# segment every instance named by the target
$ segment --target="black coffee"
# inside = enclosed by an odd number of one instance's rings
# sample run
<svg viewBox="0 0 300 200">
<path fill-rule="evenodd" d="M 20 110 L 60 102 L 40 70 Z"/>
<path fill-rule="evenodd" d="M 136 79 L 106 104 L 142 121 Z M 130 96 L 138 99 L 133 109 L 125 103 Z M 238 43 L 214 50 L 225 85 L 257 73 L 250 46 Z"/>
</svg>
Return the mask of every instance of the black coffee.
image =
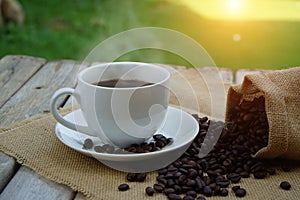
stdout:
<svg viewBox="0 0 300 200">
<path fill-rule="evenodd" d="M 93 84 L 95 85 L 104 87 L 119 88 L 124 88 L 137 87 L 141 87 L 151 85 L 155 83 L 151 83 L 138 80 L 133 80 L 115 79 L 111 79 L 113 80 L 109 80 L 101 81 Z"/>
</svg>

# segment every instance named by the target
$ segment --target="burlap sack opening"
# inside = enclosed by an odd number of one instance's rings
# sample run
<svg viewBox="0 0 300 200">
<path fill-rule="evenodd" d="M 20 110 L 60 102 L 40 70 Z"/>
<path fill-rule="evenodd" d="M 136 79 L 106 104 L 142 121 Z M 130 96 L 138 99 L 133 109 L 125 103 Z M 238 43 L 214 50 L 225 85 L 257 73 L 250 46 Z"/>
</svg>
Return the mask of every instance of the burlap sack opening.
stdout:
<svg viewBox="0 0 300 200">
<path fill-rule="evenodd" d="M 233 120 L 231 113 L 230 113 L 235 106 L 239 106 L 244 101 L 252 101 L 256 98 L 263 97 L 265 98 L 265 109 L 269 126 L 269 138 L 268 145 L 257 152 L 254 156 L 264 158 L 273 158 L 278 157 L 296 160 L 300 160 L 300 67 L 298 67 L 285 70 L 281 70 L 269 72 L 246 75 L 242 84 L 240 85 L 230 87 L 228 92 L 225 123 L 228 123 Z"/>
</svg>

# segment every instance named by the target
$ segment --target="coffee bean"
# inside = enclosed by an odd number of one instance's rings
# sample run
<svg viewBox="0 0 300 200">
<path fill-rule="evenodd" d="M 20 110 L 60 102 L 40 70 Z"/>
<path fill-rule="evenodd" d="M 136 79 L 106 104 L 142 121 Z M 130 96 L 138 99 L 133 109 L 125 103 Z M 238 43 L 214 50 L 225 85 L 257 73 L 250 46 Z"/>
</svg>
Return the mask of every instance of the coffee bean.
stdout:
<svg viewBox="0 0 300 200">
<path fill-rule="evenodd" d="M 244 197 L 246 194 L 246 190 L 242 188 L 240 188 L 235 191 L 235 195 L 238 197 Z"/>
<path fill-rule="evenodd" d="M 240 186 L 233 186 L 232 189 L 235 193 L 236 191 L 236 190 L 240 189 Z"/>
<path fill-rule="evenodd" d="M 165 188 L 163 192 L 165 193 L 163 194 L 167 194 L 166 195 L 175 193 L 175 189 L 173 188 Z"/>
<path fill-rule="evenodd" d="M 203 194 L 208 197 L 212 196 L 213 193 L 212 190 L 209 186 L 204 186 L 203 190 Z"/>
<path fill-rule="evenodd" d="M 137 181 L 136 180 L 136 173 L 128 173 L 126 177 L 127 180 L 131 182 Z"/>
<path fill-rule="evenodd" d="M 290 183 L 286 181 L 284 181 L 280 183 L 280 187 L 285 190 L 289 190 L 291 187 Z"/>
<path fill-rule="evenodd" d="M 164 191 L 164 186 L 163 186 L 159 184 L 154 184 L 153 187 L 156 192 L 161 193 Z"/>
<path fill-rule="evenodd" d="M 243 178 L 249 178 L 250 177 L 250 173 L 246 171 L 244 171 L 240 173 L 240 176 Z"/>
<path fill-rule="evenodd" d="M 88 138 L 84 140 L 83 148 L 87 149 L 91 149 L 93 146 L 93 141 L 90 139 Z"/>
<path fill-rule="evenodd" d="M 118 189 L 120 191 L 125 191 L 129 189 L 129 185 L 125 183 L 120 185 L 119 184 Z"/>
<path fill-rule="evenodd" d="M 199 198 L 198 196 L 196 200 L 206 200 L 206 198 L 202 196 L 199 196 Z"/>
<path fill-rule="evenodd" d="M 276 172 L 275 168 L 267 168 L 267 173 L 268 171 L 269 175 L 274 175 Z"/>
<path fill-rule="evenodd" d="M 154 192 L 154 189 L 151 187 L 146 187 L 145 191 L 148 196 L 153 196 Z"/>
<path fill-rule="evenodd" d="M 144 182 L 146 178 L 147 174 L 148 173 L 137 173 L 136 176 L 136 181 L 140 182 Z"/>
<path fill-rule="evenodd" d="M 187 195 L 183 197 L 183 200 L 194 200 L 195 198 L 191 196 Z"/>
<path fill-rule="evenodd" d="M 186 191 L 186 195 L 191 196 L 194 198 L 198 197 L 197 196 L 197 192 L 196 192 L 192 190 L 187 192 Z"/>
<path fill-rule="evenodd" d="M 171 200 L 181 200 L 182 199 L 179 195 L 175 194 L 168 194 L 168 199 Z"/>
<path fill-rule="evenodd" d="M 94 150 L 99 153 L 104 153 L 105 151 L 102 146 L 96 146 L 95 145 Z"/>
<path fill-rule="evenodd" d="M 258 179 L 262 179 L 266 177 L 267 176 L 267 172 L 265 171 L 258 171 L 260 172 L 255 172 L 254 175 L 255 178 Z"/>
<path fill-rule="evenodd" d="M 228 179 L 233 183 L 238 183 L 240 181 L 241 177 L 239 174 L 235 173 L 229 173 L 227 176 Z"/>
<path fill-rule="evenodd" d="M 221 196 L 228 196 L 228 190 L 224 188 L 221 188 L 219 194 Z"/>
<path fill-rule="evenodd" d="M 216 184 L 220 186 L 221 188 L 225 188 L 229 186 L 230 185 L 230 181 L 226 180 L 219 180 L 221 181 L 216 181 Z"/>
</svg>

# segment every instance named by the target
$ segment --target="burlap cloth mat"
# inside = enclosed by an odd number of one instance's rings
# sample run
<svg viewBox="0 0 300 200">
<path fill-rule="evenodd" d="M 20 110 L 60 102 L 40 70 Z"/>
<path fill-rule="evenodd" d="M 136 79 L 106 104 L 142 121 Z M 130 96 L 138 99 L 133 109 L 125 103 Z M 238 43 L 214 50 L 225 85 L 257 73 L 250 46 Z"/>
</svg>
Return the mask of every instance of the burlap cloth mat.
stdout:
<svg viewBox="0 0 300 200">
<path fill-rule="evenodd" d="M 0 129 L 0 150 L 16 159 L 20 163 L 32 169 L 42 176 L 54 181 L 68 186 L 76 191 L 80 191 L 90 199 L 167 199 L 163 194 L 156 194 L 152 197 L 145 196 L 145 187 L 154 185 L 157 172 L 148 173 L 146 181 L 142 183 L 137 183 L 129 182 L 130 190 L 123 192 L 118 191 L 118 185 L 126 182 L 126 173 L 114 170 L 104 165 L 95 159 L 81 154 L 71 149 L 60 142 L 56 137 L 54 131 L 56 122 L 50 113 L 37 118 L 25 121 L 11 127 Z M 245 199 L 299 199 L 300 195 L 300 168 L 298 167 L 287 173 L 277 169 L 277 174 L 262 180 L 257 180 L 253 178 L 242 179 L 240 185 L 248 190 Z M 201 96 L 207 92 L 207 87 L 200 83 L 201 75 L 195 76 L 194 70 L 188 70 L 172 77 L 173 84 L 183 77 L 190 78 L 189 82 L 198 95 L 196 96 Z M 292 186 L 291 190 L 285 191 L 279 188 L 279 183 L 284 180 L 289 181 Z M 204 98 L 199 97 L 199 104 L 201 108 L 205 107 L 204 111 L 208 107 L 202 99 Z M 177 103 L 181 97 L 174 98 L 173 94 L 171 97 L 171 103 Z M 227 198 L 234 199 L 240 199 L 235 197 L 231 189 Z M 60 111 L 64 114 L 69 113 L 72 108 L 67 108 Z M 210 197 L 207 199 L 226 199 L 223 197 Z M 182 95 L 182 99 L 187 99 L 186 95 Z M 220 118 L 222 114 L 225 110 L 220 111 Z M 219 98 L 224 99 L 221 95 Z M 228 85 L 224 88 L 228 89 Z M 222 107 L 223 103 L 219 105 Z"/>
</svg>

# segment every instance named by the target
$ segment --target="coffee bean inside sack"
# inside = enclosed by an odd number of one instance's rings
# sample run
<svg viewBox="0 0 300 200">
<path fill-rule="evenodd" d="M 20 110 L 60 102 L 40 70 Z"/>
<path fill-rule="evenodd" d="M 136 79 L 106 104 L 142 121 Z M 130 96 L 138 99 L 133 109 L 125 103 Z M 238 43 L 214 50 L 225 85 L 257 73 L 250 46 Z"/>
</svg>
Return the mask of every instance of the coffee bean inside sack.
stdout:
<svg viewBox="0 0 300 200">
<path fill-rule="evenodd" d="M 157 151 L 173 143 L 173 138 L 168 138 L 161 134 L 155 134 L 150 142 L 146 142 L 139 144 L 133 144 L 128 147 L 123 149 L 117 148 L 112 145 L 109 144 L 99 145 L 94 146 L 93 141 L 89 138 L 88 138 L 84 140 L 83 149 L 85 149 L 92 150 L 94 147 L 94 151 L 98 152 L 99 153 L 122 154 L 133 153 L 145 153 Z"/>
</svg>

